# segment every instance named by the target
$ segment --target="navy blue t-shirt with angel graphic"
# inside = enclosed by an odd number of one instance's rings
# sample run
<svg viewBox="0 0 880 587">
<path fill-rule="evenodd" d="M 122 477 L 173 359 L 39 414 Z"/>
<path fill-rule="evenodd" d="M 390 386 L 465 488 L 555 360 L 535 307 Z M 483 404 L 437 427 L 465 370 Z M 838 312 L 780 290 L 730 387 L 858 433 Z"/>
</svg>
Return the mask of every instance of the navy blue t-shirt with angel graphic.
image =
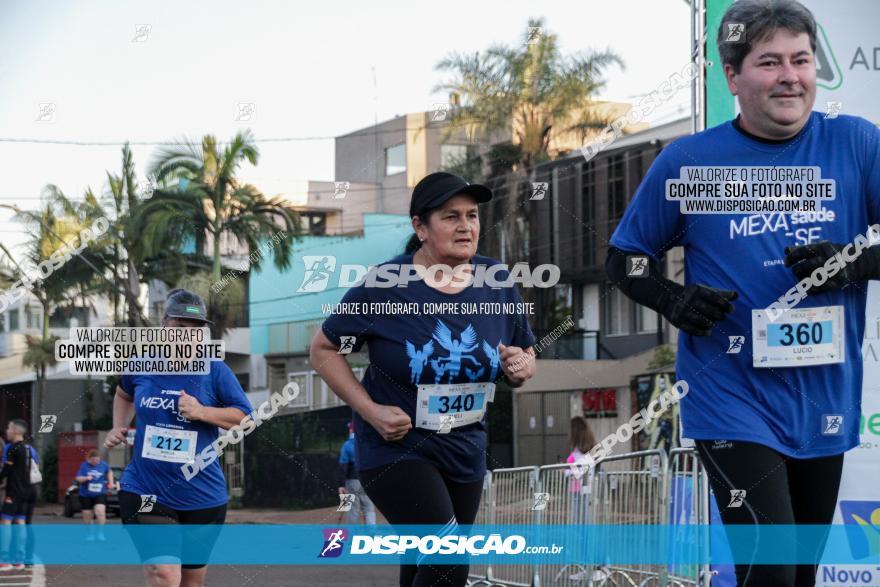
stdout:
<svg viewBox="0 0 880 587">
<path fill-rule="evenodd" d="M 525 313 L 504 313 L 504 305 L 523 304 L 515 285 L 496 288 L 472 285 L 456 293 L 445 293 L 418 279 L 403 287 L 368 287 L 369 279 L 349 290 L 340 302 L 347 308 L 360 308 L 356 313 L 334 313 L 323 322 L 323 332 L 337 347 L 343 343 L 342 337 L 354 337 L 353 350 L 357 351 L 367 343 L 370 363 L 361 382 L 375 403 L 401 407 L 411 418 L 414 426 L 401 441 L 389 442 L 355 412 L 354 418 L 357 443 L 357 470 L 365 470 L 404 460 L 424 460 L 432 463 L 453 481 L 465 483 L 481 480 L 486 472 L 486 439 L 485 414 L 481 421 L 451 429 L 447 434 L 416 427 L 418 385 L 494 382 L 502 378 L 499 345 L 516 346 L 525 349 L 534 345 L 534 338 Z M 385 303 L 416 306 L 419 312 L 373 312 L 369 310 Z M 425 314 L 426 305 L 458 303 L 457 311 Z M 499 262 L 487 257 L 473 256 L 472 265 L 494 266 Z M 385 264 L 412 264 L 412 253 L 395 257 Z M 473 312 L 474 307 L 488 310 L 490 303 L 501 304 L 502 312 Z M 496 280 L 507 280 L 507 271 L 497 271 Z"/>
</svg>

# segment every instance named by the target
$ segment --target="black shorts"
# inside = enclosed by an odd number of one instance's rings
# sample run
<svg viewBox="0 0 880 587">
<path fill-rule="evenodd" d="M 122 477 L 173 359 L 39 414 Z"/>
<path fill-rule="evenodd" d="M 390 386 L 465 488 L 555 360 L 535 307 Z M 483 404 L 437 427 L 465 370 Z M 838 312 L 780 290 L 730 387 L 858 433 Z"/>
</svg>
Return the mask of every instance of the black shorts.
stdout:
<svg viewBox="0 0 880 587">
<path fill-rule="evenodd" d="M 225 521 L 227 508 L 226 504 L 217 507 L 195 510 L 177 510 L 155 501 L 149 511 L 141 511 L 142 500 L 139 494 L 126 491 L 119 491 L 120 514 L 124 525 L 129 526 L 158 524 L 169 525 L 200 525 L 197 530 L 174 534 L 175 539 L 158 541 L 138 534 L 133 528 L 130 533 L 143 563 L 155 564 L 181 564 L 168 559 L 191 561 L 181 566 L 186 569 L 195 569 L 205 567 Z M 151 559 L 164 559 L 155 561 Z"/>
<path fill-rule="evenodd" d="M 106 496 L 103 494 L 91 497 L 87 496 L 79 495 L 79 500 L 82 510 L 93 510 L 95 505 L 106 505 Z"/>
<path fill-rule="evenodd" d="M 23 520 L 29 523 L 32 517 L 36 498 L 36 492 L 29 496 L 16 496 L 7 494 L 0 509 L 0 516 L 4 520 Z"/>
</svg>

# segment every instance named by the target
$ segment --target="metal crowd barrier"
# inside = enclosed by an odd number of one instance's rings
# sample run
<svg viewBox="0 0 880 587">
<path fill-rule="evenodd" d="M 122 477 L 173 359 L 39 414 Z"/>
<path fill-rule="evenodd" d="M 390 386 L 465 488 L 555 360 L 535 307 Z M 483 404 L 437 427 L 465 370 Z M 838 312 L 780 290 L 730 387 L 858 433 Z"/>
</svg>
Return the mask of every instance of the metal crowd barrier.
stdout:
<svg viewBox="0 0 880 587">
<path fill-rule="evenodd" d="M 671 518 L 670 523 L 678 525 L 695 524 L 708 525 L 710 521 L 710 496 L 708 478 L 695 449 L 679 448 L 671 451 L 669 457 L 671 508 Z M 680 547 L 688 549 L 689 558 L 705 562 L 699 565 L 673 565 L 670 569 L 669 583 L 677 587 L 709 587 L 711 577 L 709 561 L 710 549 L 707 536 L 703 541 L 695 543 L 676 542 Z"/>
<path fill-rule="evenodd" d="M 660 448 L 607 457 L 582 476 L 573 475 L 568 464 L 497 469 L 488 473 L 477 524 L 587 525 L 604 524 L 647 526 L 653 525 L 709 523 L 708 481 L 694 449 L 674 449 L 668 454 Z M 606 564 L 472 565 L 468 585 L 494 587 L 705 587 L 709 586 L 708 543 L 675 542 L 677 548 L 684 548 L 695 560 L 706 561 L 700 565 L 616 564 L 610 560 Z M 586 532 L 579 537 L 584 541 L 574 546 L 579 551 L 600 546 L 591 542 Z"/>
</svg>

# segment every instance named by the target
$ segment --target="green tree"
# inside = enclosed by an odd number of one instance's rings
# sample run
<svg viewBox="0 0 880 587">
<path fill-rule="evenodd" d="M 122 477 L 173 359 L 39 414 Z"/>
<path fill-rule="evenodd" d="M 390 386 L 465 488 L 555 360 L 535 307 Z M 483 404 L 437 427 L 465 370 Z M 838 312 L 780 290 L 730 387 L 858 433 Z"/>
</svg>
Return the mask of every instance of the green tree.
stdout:
<svg viewBox="0 0 880 587">
<path fill-rule="evenodd" d="M 282 230 L 286 235 L 272 249 L 275 266 L 280 270 L 289 269 L 293 256 L 293 241 L 301 232 L 300 218 L 294 208 L 280 197 L 268 198 L 252 185 L 240 181 L 236 176 L 244 162 L 257 165 L 260 154 L 250 131 L 238 133 L 222 150 L 214 136 L 206 135 L 199 145 L 186 141 L 160 149 L 149 170 L 161 185 L 144 204 L 138 216 L 138 234 L 143 236 L 148 255 L 155 255 L 162 249 L 182 250 L 185 246 L 194 244 L 196 255 L 204 254 L 210 244 L 211 284 L 217 284 L 222 277 L 221 242 L 225 237 L 245 246 L 253 260 L 251 267 L 258 270 L 264 259 L 263 254 L 255 255 L 263 242 Z M 209 315 L 216 323 L 215 335 L 221 335 L 226 329 L 227 318 L 232 312 L 213 289 L 208 299 Z"/>
<path fill-rule="evenodd" d="M 88 254 L 85 248 L 88 233 L 83 231 L 88 228 L 76 214 L 75 207 L 56 186 L 49 185 L 43 190 L 41 206 L 37 209 L 25 211 L 13 205 L 1 205 L 15 211 L 14 220 L 24 223 L 27 227 L 28 240 L 24 244 L 23 263 L 19 262 L 4 245 L 0 246 L 8 261 L 5 266 L 12 269 L 11 276 L 20 286 L 15 289 L 15 295 L 20 299 L 30 294 L 36 298 L 43 311 L 42 336 L 38 337 L 30 335 L 26 337 L 27 349 L 23 357 L 23 365 L 34 369 L 37 381 L 37 397 L 33 411 L 32 424 L 36 427 L 41 412 L 47 384 L 46 377 L 47 368 L 55 364 L 54 353 L 54 337 L 49 334 L 49 320 L 56 308 L 75 305 L 76 291 L 92 280 L 94 276 L 76 268 L 77 260 L 83 263 L 82 255 Z M 72 254 L 80 249 L 79 254 Z"/>
<path fill-rule="evenodd" d="M 101 242 L 107 277 L 102 284 L 101 292 L 109 297 L 113 311 L 114 323 L 132 326 L 145 326 L 149 323 L 139 299 L 141 283 L 159 279 L 169 284 L 176 283 L 186 272 L 185 258 L 179 250 L 166 248 L 162 246 L 171 236 L 159 226 L 144 234 L 139 224 L 141 208 L 156 187 L 152 180 L 142 183 L 137 179 L 130 147 L 126 142 L 122 150 L 122 165 L 120 174 L 107 173 L 107 186 L 101 198 L 96 197 L 90 188 L 87 192 L 79 210 L 87 219 L 107 218 L 111 224 L 105 240 Z"/>
<path fill-rule="evenodd" d="M 478 135 L 489 136 L 498 132 L 511 133 L 515 143 L 520 147 L 518 163 L 527 169 L 549 157 L 548 149 L 553 136 L 574 131 L 584 135 L 590 128 L 607 125 L 589 109 L 592 96 L 605 85 L 602 75 L 612 65 L 623 67 L 623 60 L 611 50 L 586 52 L 569 56 L 561 55 L 557 36 L 546 29 L 543 19 L 530 19 L 521 44 L 514 46 L 493 45 L 485 51 L 469 55 L 453 53 L 439 62 L 435 68 L 453 73 L 452 79 L 437 85 L 433 91 L 454 91 L 462 97 L 462 105 L 451 112 L 449 130 L 465 125 Z M 532 29 L 537 29 L 541 32 L 529 42 Z"/>
<path fill-rule="evenodd" d="M 674 347 L 665 344 L 655 347 L 654 355 L 647 367 L 652 370 L 659 370 L 670 367 L 674 367 L 676 358 Z"/>
<path fill-rule="evenodd" d="M 578 136 L 582 142 L 590 129 L 604 127 L 609 121 L 591 107 L 592 96 L 605 85 L 603 75 L 610 66 L 624 66 L 622 59 L 612 50 L 584 52 L 566 56 L 560 50 L 557 36 L 546 29 L 543 19 L 530 19 L 521 43 L 514 46 L 492 45 L 486 51 L 470 54 L 452 53 L 438 63 L 436 69 L 453 74 L 451 78 L 437 85 L 433 91 L 456 92 L 461 98 L 461 105 L 450 112 L 446 136 L 463 126 L 469 135 L 488 137 L 511 136 L 511 142 L 494 144 L 485 161 L 494 190 L 501 196 L 485 207 L 484 224 L 494 228 L 487 252 L 503 260 L 517 256 L 517 249 L 526 239 L 528 224 L 520 202 L 528 198 L 529 178 L 533 166 L 551 158 L 551 144 L 564 144 L 567 136 Z"/>
</svg>

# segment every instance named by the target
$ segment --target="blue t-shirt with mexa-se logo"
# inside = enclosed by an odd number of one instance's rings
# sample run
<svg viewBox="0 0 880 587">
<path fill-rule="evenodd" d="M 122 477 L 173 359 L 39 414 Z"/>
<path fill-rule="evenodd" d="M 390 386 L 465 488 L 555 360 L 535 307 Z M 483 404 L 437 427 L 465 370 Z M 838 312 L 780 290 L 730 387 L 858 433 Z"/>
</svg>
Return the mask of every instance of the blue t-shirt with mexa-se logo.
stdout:
<svg viewBox="0 0 880 587">
<path fill-rule="evenodd" d="M 144 495 L 156 495 L 156 501 L 173 509 L 190 510 L 211 508 L 227 503 L 228 497 L 226 484 L 218 458 L 187 481 L 181 467 L 186 463 L 198 462 L 197 456 L 218 438 L 218 426 L 204 422 L 190 420 L 179 414 L 178 405 L 182 389 L 206 407 L 237 407 L 247 416 L 253 409 L 236 377 L 223 361 L 211 361 L 211 373 L 203 375 L 166 375 L 162 374 L 122 375 L 120 387 L 133 398 L 136 414 L 136 432 L 131 461 L 122 475 L 120 486 L 122 490 Z"/>
<path fill-rule="evenodd" d="M 377 404 L 398 406 L 409 415 L 414 426 L 401 441 L 388 442 L 356 412 L 354 418 L 357 442 L 357 470 L 366 470 L 402 460 L 424 460 L 434 464 L 455 482 L 471 482 L 483 479 L 486 469 L 486 436 L 485 419 L 452 429 L 446 433 L 419 428 L 416 418 L 418 384 L 450 384 L 497 381 L 503 377 L 498 345 L 526 348 L 534 346 L 534 339 L 516 286 L 493 288 L 486 284 L 479 288 L 473 284 L 456 293 L 445 293 L 418 279 L 408 283 L 407 287 L 368 287 L 369 280 L 349 289 L 341 303 L 364 310 L 353 313 L 334 313 L 323 322 L 323 332 L 334 345 L 342 346 L 343 337 L 354 337 L 353 350 L 357 351 L 367 343 L 370 363 L 361 382 Z M 419 310 L 432 307 L 451 310 L 442 314 L 370 312 L 371 304 L 386 304 L 415 304 Z M 398 256 L 373 269 L 378 272 L 387 264 L 411 265 L 412 253 Z M 473 256 L 472 265 L 498 266 L 498 261 L 482 256 Z M 484 311 L 494 307 L 481 304 L 502 303 L 502 311 L 497 313 Z M 504 282 L 509 276 L 505 270 L 497 273 L 495 279 Z M 459 411 L 461 406 L 449 404 L 446 408 Z M 457 308 L 436 305 L 458 303 Z M 504 303 L 510 313 L 503 312 Z"/>
<path fill-rule="evenodd" d="M 653 163 L 609 242 L 621 250 L 644 253 L 658 259 L 673 246 L 684 246 L 685 281 L 738 292 L 734 312 L 715 325 L 709 337 L 694 337 L 683 332 L 678 336 L 677 376 L 689 383 L 689 393 L 682 399 L 682 435 L 693 439 L 746 441 L 762 444 L 796 459 L 837 455 L 858 445 L 863 371 L 861 349 L 865 323 L 867 283 L 858 283 L 822 294 L 808 294 L 794 308 L 843 306 L 843 363 L 795 367 L 754 367 L 752 310 L 766 309 L 797 284 L 795 274 L 783 264 L 786 246 L 811 244 L 823 240 L 835 243 L 850 243 L 880 221 L 880 129 L 862 118 L 841 115 L 832 119 L 814 111 L 802 131 L 788 142 L 768 143 L 750 138 L 735 128 L 732 121 L 668 144 Z M 665 199 L 665 181 L 680 178 L 681 168 L 698 166 L 760 167 L 786 171 L 791 167 L 818 166 L 822 180 L 834 180 L 836 199 L 821 201 L 818 212 L 746 214 L 682 214 L 678 202 Z M 732 337 L 740 337 L 739 352 L 729 352 Z M 758 352 L 759 365 L 767 356 Z"/>
</svg>

